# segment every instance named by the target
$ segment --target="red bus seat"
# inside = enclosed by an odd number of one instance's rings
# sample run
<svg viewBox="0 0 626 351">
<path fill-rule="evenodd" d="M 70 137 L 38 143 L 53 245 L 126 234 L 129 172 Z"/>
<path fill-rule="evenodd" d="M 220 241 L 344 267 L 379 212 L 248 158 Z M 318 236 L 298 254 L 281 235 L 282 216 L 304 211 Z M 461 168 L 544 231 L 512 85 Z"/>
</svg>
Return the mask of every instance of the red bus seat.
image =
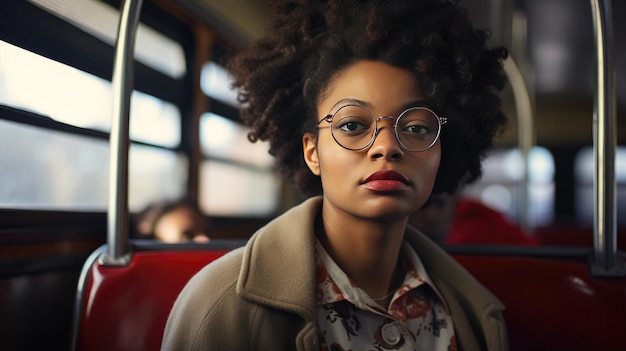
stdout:
<svg viewBox="0 0 626 351">
<path fill-rule="evenodd" d="M 535 228 L 534 235 L 538 238 L 542 245 L 551 246 L 564 246 L 589 247 L 593 246 L 594 235 L 593 228 L 569 225 L 558 225 L 560 226 L 541 227 Z M 626 228 L 618 228 L 617 233 L 617 248 L 623 251 L 626 251 Z"/>
<path fill-rule="evenodd" d="M 508 306 L 505 313 L 512 351 L 564 349 L 568 350 L 617 349 L 623 347 L 626 328 L 626 278 L 594 278 L 589 274 L 586 249 L 573 249 L 555 256 L 555 248 L 485 247 L 468 247 L 450 246 L 450 253 Z M 129 265 L 121 267 L 103 266 L 94 259 L 105 247 L 96 252 L 85 265 L 77 299 L 74 344 L 76 350 L 159 350 L 166 319 L 176 297 L 189 278 L 202 267 L 228 251 L 199 245 L 185 249 L 161 245 L 160 249 L 135 250 Z M 496 251 L 500 254 L 484 254 Z"/>
<path fill-rule="evenodd" d="M 87 351 L 106 350 L 127 351 L 134 350 L 159 350 L 166 321 L 172 305 L 181 289 L 192 276 L 204 266 L 229 251 L 229 249 L 215 249 L 205 245 L 190 245 L 186 248 L 179 245 L 166 246 L 158 244 L 150 250 L 133 252 L 130 263 L 125 266 L 113 266 L 101 265 L 96 258 L 105 251 L 106 247 L 99 248 L 85 264 L 79 285 L 74 325 L 74 349 Z"/>
<path fill-rule="evenodd" d="M 623 349 L 625 343 L 626 321 L 626 277 L 618 278 L 595 278 L 591 276 L 586 255 L 567 257 L 498 256 L 454 255 L 457 261 L 464 265 L 472 274 L 495 294 L 506 306 L 505 317 L 512 351 L 539 350 L 612 350 Z"/>
</svg>

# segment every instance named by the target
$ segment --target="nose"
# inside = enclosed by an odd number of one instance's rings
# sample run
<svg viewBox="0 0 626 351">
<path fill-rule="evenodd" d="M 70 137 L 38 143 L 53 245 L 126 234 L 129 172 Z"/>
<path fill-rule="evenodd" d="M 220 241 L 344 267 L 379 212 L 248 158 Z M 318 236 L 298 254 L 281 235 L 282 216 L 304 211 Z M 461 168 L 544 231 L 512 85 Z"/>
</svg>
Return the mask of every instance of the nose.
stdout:
<svg viewBox="0 0 626 351">
<path fill-rule="evenodd" d="M 376 129 L 374 140 L 372 145 L 368 151 L 369 156 L 373 159 L 400 160 L 404 155 L 404 151 L 397 139 L 394 130 L 394 126 L 395 118 L 391 116 L 378 117 L 377 124 L 377 131 Z"/>
</svg>

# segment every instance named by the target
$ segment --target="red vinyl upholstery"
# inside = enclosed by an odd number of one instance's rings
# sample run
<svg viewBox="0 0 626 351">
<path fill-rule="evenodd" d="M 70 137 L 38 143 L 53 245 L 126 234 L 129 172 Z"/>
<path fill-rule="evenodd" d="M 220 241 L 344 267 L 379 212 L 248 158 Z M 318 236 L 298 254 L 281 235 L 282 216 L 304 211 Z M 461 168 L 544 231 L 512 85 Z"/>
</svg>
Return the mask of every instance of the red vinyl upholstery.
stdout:
<svg viewBox="0 0 626 351">
<path fill-rule="evenodd" d="M 140 251 L 133 254 L 130 264 L 124 267 L 104 266 L 95 262 L 89 268 L 85 289 L 79 297 L 80 306 L 77 306 L 80 312 L 79 323 L 75 331 L 75 350 L 90 351 L 159 350 L 166 321 L 172 306 L 181 289 L 192 276 L 205 265 L 226 253 L 228 251 L 184 250 L 177 251 L 167 250 L 160 251 Z"/>
<path fill-rule="evenodd" d="M 593 228 L 588 227 L 566 226 L 554 226 L 550 227 L 540 227 L 535 229 L 534 234 L 544 246 L 586 247 L 590 247 L 593 246 L 594 235 Z M 618 228 L 617 235 L 616 241 L 618 250 L 626 251 L 626 228 Z"/>
<path fill-rule="evenodd" d="M 552 258 L 514 255 L 491 255 L 461 254 L 457 252 L 453 256 L 500 298 L 507 307 L 505 314 L 509 331 L 511 350 L 607 350 L 623 348 L 626 329 L 626 278 L 594 278 L 590 276 L 585 256 Z M 79 293 L 77 308 L 77 324 L 75 328 L 75 345 L 77 350 L 158 350 L 167 316 L 176 297 L 189 278 L 203 266 L 224 254 L 228 250 L 186 250 L 165 249 L 153 251 L 135 251 L 129 265 L 122 267 L 103 266 L 96 263 L 86 265 L 84 290 Z"/>
<path fill-rule="evenodd" d="M 511 351 L 538 350 L 615 350 L 624 349 L 626 328 L 626 277 L 618 278 L 595 278 L 590 275 L 586 257 L 556 258 L 510 256 L 480 256 L 456 255 L 455 258 L 496 295 L 506 306 L 505 317 L 509 333 Z"/>
</svg>

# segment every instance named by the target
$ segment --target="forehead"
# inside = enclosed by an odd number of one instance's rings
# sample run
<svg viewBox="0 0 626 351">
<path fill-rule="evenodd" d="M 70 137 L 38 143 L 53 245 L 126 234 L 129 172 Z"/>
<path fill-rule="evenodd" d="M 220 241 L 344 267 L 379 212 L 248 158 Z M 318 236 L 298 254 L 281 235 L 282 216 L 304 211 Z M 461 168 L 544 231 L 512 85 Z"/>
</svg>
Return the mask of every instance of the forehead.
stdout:
<svg viewBox="0 0 626 351">
<path fill-rule="evenodd" d="M 415 101 L 425 100 L 425 96 L 417 78 L 412 72 L 407 69 L 397 67 L 378 61 L 359 61 L 338 72 L 329 83 L 325 92 L 318 103 L 318 110 L 329 111 L 344 99 L 352 99 L 361 101 L 370 108 L 384 110 L 395 109 Z"/>
<path fill-rule="evenodd" d="M 159 222 L 168 222 L 181 223 L 194 222 L 198 220 L 200 216 L 193 208 L 185 206 L 181 206 L 173 209 L 162 215 Z"/>
</svg>

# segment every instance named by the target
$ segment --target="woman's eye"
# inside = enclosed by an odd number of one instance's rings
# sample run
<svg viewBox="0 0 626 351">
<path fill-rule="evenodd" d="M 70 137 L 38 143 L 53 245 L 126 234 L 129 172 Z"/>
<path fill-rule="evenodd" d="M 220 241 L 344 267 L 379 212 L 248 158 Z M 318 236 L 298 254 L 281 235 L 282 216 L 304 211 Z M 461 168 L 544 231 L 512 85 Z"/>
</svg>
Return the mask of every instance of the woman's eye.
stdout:
<svg viewBox="0 0 626 351">
<path fill-rule="evenodd" d="M 360 129 L 366 128 L 365 126 L 358 122 L 357 122 L 351 121 L 353 122 L 346 122 L 339 126 L 340 129 L 344 131 L 349 132 L 357 131 Z"/>
<path fill-rule="evenodd" d="M 337 119 L 334 127 L 338 129 L 347 134 L 353 135 L 362 133 L 368 131 L 371 127 L 372 123 L 370 119 L 364 117 L 356 116 L 344 116 Z"/>
<path fill-rule="evenodd" d="M 430 130 L 427 126 L 417 125 L 409 125 L 411 126 L 407 126 L 404 130 L 412 134 L 417 134 L 422 135 L 427 134 L 431 131 Z"/>
</svg>

